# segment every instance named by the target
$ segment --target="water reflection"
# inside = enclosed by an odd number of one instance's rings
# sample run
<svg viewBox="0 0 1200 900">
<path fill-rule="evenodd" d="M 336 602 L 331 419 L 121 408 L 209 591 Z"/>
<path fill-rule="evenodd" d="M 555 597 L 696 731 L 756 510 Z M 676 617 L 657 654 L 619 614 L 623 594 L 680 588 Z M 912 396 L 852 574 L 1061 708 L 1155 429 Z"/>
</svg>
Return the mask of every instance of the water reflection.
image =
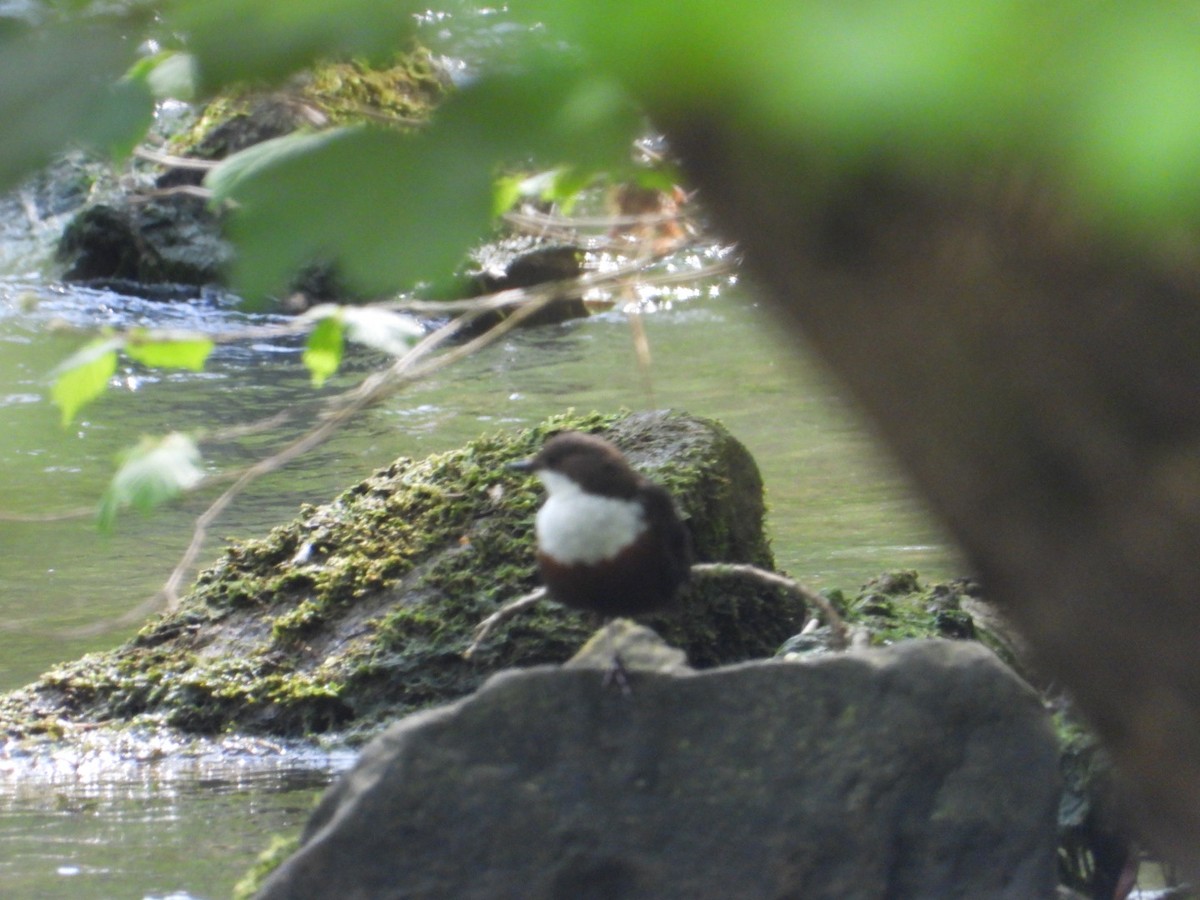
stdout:
<svg viewBox="0 0 1200 900">
<path fill-rule="evenodd" d="M 224 898 L 274 832 L 292 832 L 306 818 L 319 794 L 353 759 L 349 752 L 323 753 L 312 748 L 245 741 L 214 745 L 205 751 L 125 736 L 118 745 L 52 753 L 43 758 L 0 758 L 0 882 L 5 897 L 135 897 Z"/>
</svg>

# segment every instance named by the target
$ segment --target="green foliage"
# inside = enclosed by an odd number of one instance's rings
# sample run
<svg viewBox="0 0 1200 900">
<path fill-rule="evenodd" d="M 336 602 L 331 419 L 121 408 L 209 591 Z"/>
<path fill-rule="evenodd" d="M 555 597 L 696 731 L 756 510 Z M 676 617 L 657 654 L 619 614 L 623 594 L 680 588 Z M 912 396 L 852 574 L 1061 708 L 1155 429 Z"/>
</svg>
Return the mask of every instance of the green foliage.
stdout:
<svg viewBox="0 0 1200 900">
<path fill-rule="evenodd" d="M 35 31 L 8 24 L 12 21 L 0 19 L 0 122 L 0 189 L 5 189 L 47 160 L 69 142 L 83 142 L 105 149 L 128 145 L 130 135 L 145 132 L 151 108 L 148 91 L 133 82 L 118 83 L 128 62 L 128 41 L 115 29 L 93 24 L 46 26 Z"/>
<path fill-rule="evenodd" d="M 1200 209 L 1200 118 L 1196 106 L 1200 91 L 1200 22 L 1192 9 L 1185 11 L 1172 4 L 1136 4 L 1101 18 L 1090 36 L 1100 56 L 1090 56 L 1083 72 L 1088 88 L 1076 99 L 1078 124 L 1064 139 L 1075 168 L 1074 176 L 1088 195 L 1102 199 L 1105 211 L 1138 228 L 1187 220 L 1194 224 Z"/>
<path fill-rule="evenodd" d="M 312 259 L 337 259 L 340 274 L 357 294 L 378 295 L 403 284 L 449 272 L 470 242 L 482 233 L 488 222 L 488 170 L 467 164 L 464 171 L 457 162 L 477 151 L 443 132 L 410 137 L 390 131 L 362 128 L 326 134 L 240 179 L 232 191 L 240 206 L 229 228 L 240 250 L 232 279 L 245 296 L 254 300 L 281 288 Z"/>
<path fill-rule="evenodd" d="M 378 307 L 357 307 L 322 304 L 308 311 L 304 318 L 316 322 L 306 344 L 302 359 L 311 374 L 314 387 L 319 387 L 338 370 L 343 356 L 345 338 L 396 357 L 405 353 L 423 332 L 419 324 L 411 317 Z"/>
<path fill-rule="evenodd" d="M 292 159 L 300 159 L 341 138 L 354 129 L 330 129 L 319 133 L 299 131 L 253 145 L 225 159 L 205 176 L 204 184 L 213 193 L 213 203 L 236 199 L 240 188 L 273 167 L 287 165 Z"/>
<path fill-rule="evenodd" d="M 94 123 L 89 129 L 85 139 L 94 148 L 117 160 L 127 158 L 142 140 L 153 121 L 154 95 L 147 77 L 125 77 L 113 84 L 97 98 L 97 107 L 94 111 Z"/>
<path fill-rule="evenodd" d="M 178 3 L 164 15 L 168 29 L 182 34 L 199 61 L 202 90 L 211 91 L 234 82 L 276 81 L 308 65 L 318 57 L 354 55 L 385 59 L 412 35 L 415 25 L 413 14 L 425 8 L 414 4 L 368 0 L 294 0 L 282 4 L 265 0 L 192 0 Z"/>
<path fill-rule="evenodd" d="M 344 343 L 344 324 L 336 315 L 320 319 L 310 334 L 303 355 L 303 361 L 311 374 L 314 387 L 320 387 L 338 368 L 342 359 Z"/>
<path fill-rule="evenodd" d="M 572 166 L 561 166 L 532 175 L 518 174 L 499 177 L 495 184 L 493 198 L 493 215 L 500 216 L 523 200 L 537 200 L 558 205 L 565 214 L 569 214 L 581 193 L 595 181 L 597 173 L 590 170 L 581 170 Z"/>
<path fill-rule="evenodd" d="M 715 114 L 736 125 L 750 146 L 787 146 L 816 164 L 803 170 L 815 190 L 841 169 L 880 159 L 936 174 L 947 164 L 967 166 L 1023 159 L 1060 178 L 1091 211 L 1113 226 L 1143 230 L 1193 223 L 1200 207 L 1200 120 L 1194 102 L 1200 88 L 1200 19 L 1190 7 L 1151 1 L 1101 6 L 1076 0 L 1047 5 L 1014 0 L 961 3 L 950 0 L 870 0 L 864 3 L 771 2 L 733 14 L 721 0 L 697 0 L 682 15 L 678 7 L 647 0 L 622 4 L 622 14 L 585 0 L 528 0 L 518 10 L 584 50 L 597 67 L 617 74 L 662 124 Z"/>
<path fill-rule="evenodd" d="M 110 378 L 115 374 L 117 363 L 117 351 L 123 342 L 116 338 L 101 338 L 91 342 L 57 367 L 54 372 L 55 379 L 51 389 L 51 400 L 61 409 L 63 426 L 69 425 L 81 408 L 102 394 L 106 389 Z"/>
<path fill-rule="evenodd" d="M 181 368 L 200 371 L 215 345 L 208 337 L 192 337 L 156 336 L 142 329 L 127 336 L 106 336 L 90 342 L 58 366 L 52 374 L 51 400 L 61 409 L 63 425 L 69 425 L 81 408 L 103 394 L 116 371 L 118 351 L 122 350 L 129 358 L 146 366 L 162 368 Z"/>
<path fill-rule="evenodd" d="M 180 368 L 200 372 L 215 345 L 208 337 L 157 338 L 144 331 L 131 335 L 124 344 L 124 352 L 131 359 L 145 366 L 163 368 Z"/>
<path fill-rule="evenodd" d="M 359 307 L 346 306 L 337 308 L 337 314 L 345 324 L 347 337 L 352 341 L 397 357 L 403 355 L 424 332 L 419 323 L 413 318 L 380 307 Z M 309 315 L 317 312 L 324 307 L 316 307 Z"/>
<path fill-rule="evenodd" d="M 200 453 L 193 440 L 186 435 L 176 432 L 159 439 L 147 438 L 127 454 L 101 500 L 98 519 L 103 530 L 110 528 L 119 510 L 127 506 L 146 511 L 196 486 L 205 475 L 200 467 Z"/>
<path fill-rule="evenodd" d="M 277 284 L 306 247 L 363 248 L 349 255 L 357 281 L 401 286 L 446 264 L 478 233 L 488 213 L 477 198 L 483 172 L 536 154 L 549 166 L 574 165 L 582 174 L 618 159 L 608 139 L 622 133 L 611 113 L 631 110 L 626 91 L 664 124 L 715 114 L 737 125 L 752 145 L 783 141 L 803 148 L 825 165 L 807 170 L 818 182 L 842 167 L 880 154 L 937 172 L 946 162 L 969 163 L 984 153 L 1030 157 L 1058 174 L 1098 213 L 1136 227 L 1179 225 L 1200 211 L 1200 120 L 1192 106 L 1200 85 L 1200 20 L 1189 7 L 1154 0 L 1098 6 L 1078 0 L 1047 5 L 1021 0 L 875 0 L 851 5 L 777 0 L 734 12 L 721 0 L 697 0 L 683 7 L 644 0 L 613 6 L 582 0 L 526 0 L 512 14 L 543 25 L 585 65 L 564 80 L 562 56 L 522 55 L 524 71 L 483 77 L 437 137 L 402 149 L 368 133 L 334 140 L 246 185 L 260 211 L 250 212 L 241 233 L 250 257 L 241 274 L 254 291 Z M 151 90 L 208 91 L 237 82 L 277 81 L 323 57 L 387 57 L 412 38 L 421 4 L 367 0 L 178 0 L 163 9 L 158 32 L 186 42 L 190 55 L 129 69 L 132 23 L 110 28 L 93 22 L 0 30 L 0 184 L 9 184 L 72 139 L 120 150 L 147 117 Z M 327 233 L 299 233 L 294 242 L 269 242 L 261 232 L 268 212 L 294 212 L 271 223 L 274 230 L 307 229 L 302 217 L 329 196 L 338 197 Z M 448 220 L 420 233 L 410 224 L 425 214 L 435 193 Z M 350 194 L 358 183 L 381 195 L 379 204 Z M 405 212 L 380 216 L 372 230 L 369 217 L 398 203 Z M 372 276 L 369 260 L 386 264 Z"/>
<path fill-rule="evenodd" d="M 154 97 L 162 99 L 170 98 L 187 101 L 194 99 L 197 93 L 196 85 L 197 77 L 195 59 L 190 54 L 178 52 L 162 52 L 139 62 L 130 70 L 129 78 L 143 78 Z"/>
<path fill-rule="evenodd" d="M 629 147 L 641 124 L 634 108 L 613 81 L 545 59 L 531 73 L 507 74 L 483 79 L 450 98 L 427 130 L 415 136 L 366 126 L 279 138 L 236 154 L 207 176 L 206 183 L 219 199 L 233 199 L 238 205 L 229 227 L 239 249 L 233 282 L 251 301 L 282 288 L 297 271 L 314 259 L 336 259 L 339 273 L 356 293 L 375 296 L 418 281 L 442 278 L 456 267 L 466 250 L 488 230 L 493 210 L 492 172 L 499 161 L 537 159 L 553 162 L 570 157 L 580 172 L 629 168 Z"/>
</svg>

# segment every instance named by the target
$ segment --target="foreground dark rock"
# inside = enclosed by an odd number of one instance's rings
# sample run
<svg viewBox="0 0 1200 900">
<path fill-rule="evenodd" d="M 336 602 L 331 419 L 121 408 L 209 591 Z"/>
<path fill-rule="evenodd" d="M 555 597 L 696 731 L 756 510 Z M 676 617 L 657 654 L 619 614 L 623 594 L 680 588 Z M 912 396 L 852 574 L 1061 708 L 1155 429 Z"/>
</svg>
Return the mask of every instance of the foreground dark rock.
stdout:
<svg viewBox="0 0 1200 900">
<path fill-rule="evenodd" d="M 264 900 L 319 898 L 590 898 L 594 900 L 772 898 L 968 897 L 1025 900 L 1054 896 L 1057 749 L 1038 698 L 984 647 L 961 642 L 913 641 L 892 648 L 821 657 L 807 663 L 759 662 L 695 674 L 663 654 L 622 652 L 628 664 L 647 655 L 655 671 L 633 671 L 629 695 L 603 683 L 597 670 L 548 667 L 500 673 L 471 698 L 401 720 L 365 749 L 359 763 L 326 796 L 305 830 L 300 851 L 275 872 L 259 895 Z"/>
<path fill-rule="evenodd" d="M 369 735 L 395 716 L 469 694 L 496 668 L 565 661 L 599 623 L 548 602 L 503 626 L 468 662 L 462 655 L 476 624 L 503 603 L 537 586 L 531 524 L 542 493 L 534 482 L 505 468 L 506 463 L 532 454 L 551 430 L 569 427 L 606 432 L 643 471 L 670 487 L 683 511 L 699 559 L 773 565 L 763 530 L 762 482 L 747 450 L 715 422 L 675 414 L 647 413 L 624 417 L 592 416 L 554 419 L 526 432 L 490 435 L 451 452 L 419 460 L 400 459 L 324 506 L 312 508 L 263 539 L 236 544 L 201 578 L 176 611 L 153 622 L 125 646 L 62 665 L 29 687 L 0 698 L 0 732 L 13 737 L 70 736 L 70 728 L 97 722 L 163 724 L 201 735 L 231 731 L 288 736 L 337 731 Z M 679 612 L 653 621 L 701 667 L 769 655 L 802 624 L 804 604 L 775 589 L 724 578 L 690 588 Z"/>
</svg>

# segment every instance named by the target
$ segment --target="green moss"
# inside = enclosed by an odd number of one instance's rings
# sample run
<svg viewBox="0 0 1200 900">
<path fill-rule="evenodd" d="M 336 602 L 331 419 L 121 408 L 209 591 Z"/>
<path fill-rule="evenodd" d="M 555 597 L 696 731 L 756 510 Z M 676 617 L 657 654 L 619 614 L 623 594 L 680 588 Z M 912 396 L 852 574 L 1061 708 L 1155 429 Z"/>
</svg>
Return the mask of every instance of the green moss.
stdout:
<svg viewBox="0 0 1200 900">
<path fill-rule="evenodd" d="M 762 533 L 761 482 L 749 454 L 714 424 L 679 416 L 568 415 L 520 432 L 486 435 L 455 450 L 418 460 L 401 459 L 363 480 L 326 505 L 303 508 L 302 515 L 261 538 L 235 544 L 201 577 L 177 611 L 150 624 L 123 648 L 85 658 L 47 674 L 23 702 L 42 705 L 77 719 L 124 721 L 138 715 L 204 735 L 235 730 L 293 736 L 350 728 L 365 734 L 404 713 L 465 695 L 497 668 L 562 662 L 578 649 L 599 622 L 548 602 L 504 624 L 470 662 L 461 658 L 477 624 L 502 604 L 537 586 L 532 523 L 544 494 L 534 479 L 508 470 L 507 462 L 534 454 L 550 433 L 568 428 L 609 432 L 651 476 L 671 486 L 694 533 L 699 558 L 770 563 L 770 550 Z M 800 607 L 780 592 L 746 584 L 696 583 L 677 614 L 652 621 L 699 666 L 769 655 L 800 626 Z"/>
<path fill-rule="evenodd" d="M 325 614 L 322 605 L 310 600 L 305 600 L 290 610 L 276 617 L 272 624 L 272 632 L 276 640 L 283 641 L 297 639 L 321 625 L 325 620 Z"/>
<path fill-rule="evenodd" d="M 251 869 L 235 884 L 231 895 L 234 900 L 247 900 L 257 894 L 268 876 L 299 848 L 299 835 L 286 836 L 277 834 L 272 836 L 266 848 L 260 853 Z"/>
<path fill-rule="evenodd" d="M 849 601 L 839 592 L 833 602 L 852 624 L 867 629 L 874 645 L 886 645 L 904 640 L 936 637 L 958 639 L 975 639 L 981 636 L 972 617 L 960 605 L 966 583 L 937 584 L 927 587 L 921 586 L 917 572 L 910 570 L 900 570 L 881 575 L 866 583 L 855 597 Z"/>
<path fill-rule="evenodd" d="M 310 128 L 316 118 L 328 127 L 366 122 L 409 128 L 424 121 L 446 94 L 447 82 L 440 76 L 429 52 L 419 47 L 405 53 L 399 53 L 380 68 L 356 60 L 325 63 L 294 79 L 278 91 L 268 91 L 257 85 L 235 87 L 209 101 L 192 126 L 172 141 L 172 152 L 193 154 L 202 158 L 223 158 L 228 152 L 298 128 Z"/>
<path fill-rule="evenodd" d="M 372 68 L 360 61 L 327 64 L 316 68 L 300 92 L 320 107 L 336 125 L 360 121 L 365 117 L 387 121 L 408 122 L 423 120 L 445 93 L 445 83 L 439 76 L 427 50 L 418 49 L 409 54 L 398 54 L 387 68 Z"/>
<path fill-rule="evenodd" d="M 204 139 L 221 125 L 237 117 L 247 115 L 251 108 L 251 96 L 248 92 L 241 91 L 215 97 L 208 101 L 189 129 L 175 136 L 170 143 L 170 148 L 175 154 L 191 153 L 206 158 L 211 158 L 211 154 L 197 151 L 204 146 Z"/>
</svg>

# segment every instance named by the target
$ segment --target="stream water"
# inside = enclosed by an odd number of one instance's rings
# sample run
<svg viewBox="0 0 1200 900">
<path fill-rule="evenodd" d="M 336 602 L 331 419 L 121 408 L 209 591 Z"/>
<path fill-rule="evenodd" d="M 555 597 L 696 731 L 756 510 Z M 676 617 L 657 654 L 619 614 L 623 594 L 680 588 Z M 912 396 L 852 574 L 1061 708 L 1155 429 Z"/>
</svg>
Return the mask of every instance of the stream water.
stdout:
<svg viewBox="0 0 1200 900">
<path fill-rule="evenodd" d="M 532 423 L 564 409 L 675 408 L 720 419 L 751 449 L 767 483 L 770 531 L 779 565 L 812 586 L 852 588 L 889 567 L 917 568 L 927 579 L 959 574 L 959 565 L 906 486 L 880 455 L 863 423 L 817 366 L 783 342 L 751 294 L 727 278 L 688 285 L 643 317 L 653 357 L 648 372 L 638 369 L 628 316 L 618 310 L 567 324 L 523 331 L 372 410 L 321 449 L 261 482 L 239 499 L 214 531 L 205 559 L 215 558 L 224 536 L 253 537 L 294 515 L 300 502 L 320 503 L 394 457 L 442 451 L 484 432 Z M 348 758 L 318 754 L 234 754 L 181 764 L 169 754 L 108 766 L 94 760 L 0 766 L 0 894 L 7 897 L 224 897 L 271 833 L 300 826 L 320 789 Z M 244 316 L 212 299 L 168 306 L 114 295 L 12 281 L 0 283 L 0 458 L 6 475 L 0 490 L 0 508 L 6 516 L 33 517 L 95 505 L 121 451 L 144 434 L 248 421 L 313 398 L 296 343 L 284 340 L 222 346 L 204 374 L 153 375 L 130 367 L 119 371 L 110 394 L 65 430 L 46 398 L 47 372 L 82 340 L 67 327 L 95 321 L 224 330 L 248 324 Z M 146 515 L 126 514 L 111 534 L 98 534 L 90 516 L 55 521 L 0 521 L 0 688 L 15 688 L 60 661 L 122 641 L 134 627 L 74 637 L 74 630 L 110 621 L 154 592 L 180 555 L 209 494 Z M 278 435 L 218 447 L 212 466 L 243 465 Z M 382 358 L 352 350 L 345 371 L 325 392 L 348 386 Z"/>
</svg>

